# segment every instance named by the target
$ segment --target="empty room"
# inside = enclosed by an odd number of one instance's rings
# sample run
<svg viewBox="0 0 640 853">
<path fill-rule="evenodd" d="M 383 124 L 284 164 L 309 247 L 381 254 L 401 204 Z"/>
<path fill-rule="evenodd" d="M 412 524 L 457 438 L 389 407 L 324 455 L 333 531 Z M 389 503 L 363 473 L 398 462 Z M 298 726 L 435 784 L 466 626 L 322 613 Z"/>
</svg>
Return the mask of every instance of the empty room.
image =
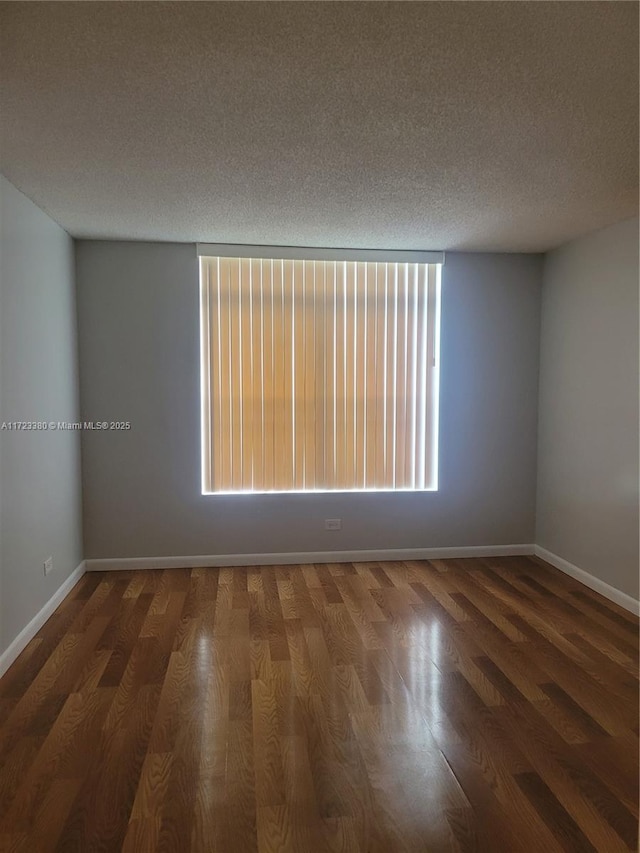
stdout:
<svg viewBox="0 0 640 853">
<path fill-rule="evenodd" d="M 639 4 L 632 2 L 0 2 L 0 852 L 175 853 L 615 853 L 638 850 L 639 382 Z"/>
</svg>

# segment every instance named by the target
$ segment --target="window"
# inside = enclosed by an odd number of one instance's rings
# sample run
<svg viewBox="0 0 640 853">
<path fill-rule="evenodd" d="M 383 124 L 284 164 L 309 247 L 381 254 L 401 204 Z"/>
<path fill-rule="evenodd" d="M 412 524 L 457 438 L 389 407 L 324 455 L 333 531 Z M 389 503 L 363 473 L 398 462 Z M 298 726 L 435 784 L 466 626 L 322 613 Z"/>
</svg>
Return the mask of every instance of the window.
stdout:
<svg viewBox="0 0 640 853">
<path fill-rule="evenodd" d="M 265 258 L 265 247 L 200 247 L 202 422 L 202 493 L 413 490 L 437 489 L 439 302 L 441 256 L 436 253 L 395 253 L 318 250 L 271 250 Z"/>
</svg>

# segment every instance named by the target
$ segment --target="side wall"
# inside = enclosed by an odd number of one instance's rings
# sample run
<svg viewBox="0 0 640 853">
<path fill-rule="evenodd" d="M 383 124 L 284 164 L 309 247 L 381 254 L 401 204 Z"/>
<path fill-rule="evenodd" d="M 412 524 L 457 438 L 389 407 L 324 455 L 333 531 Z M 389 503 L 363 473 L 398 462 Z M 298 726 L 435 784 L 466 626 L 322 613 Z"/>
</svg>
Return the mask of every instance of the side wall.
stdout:
<svg viewBox="0 0 640 853">
<path fill-rule="evenodd" d="M 618 224 L 579 239 L 549 254 L 545 260 L 541 340 L 537 517 L 536 544 L 637 600 L 638 596 L 639 548 L 638 457 L 639 437 L 638 398 L 639 376 L 638 328 L 638 219 Z"/>
<path fill-rule="evenodd" d="M 539 333 L 542 258 L 538 256 L 449 254 L 443 271 L 441 353 L 440 488 L 437 493 L 202 496 L 200 492 L 200 451 L 198 265 L 194 245 L 83 241 L 76 243 L 82 410 L 83 420 L 132 422 L 130 432 L 83 432 L 84 553 L 86 559 L 490 545 L 531 544 L 534 532 Z M 342 531 L 324 531 L 324 517 L 342 517 Z"/>
<path fill-rule="evenodd" d="M 63 230 L 0 175 L 0 410 L 2 422 L 25 421 L 77 421 L 79 416 L 73 242 Z M 0 656 L 21 631 L 44 606 L 82 561 L 80 474 L 80 437 L 76 431 L 30 431 L 1 429 L 0 440 Z M 45 578 L 43 561 L 51 555 L 55 569 Z"/>
</svg>

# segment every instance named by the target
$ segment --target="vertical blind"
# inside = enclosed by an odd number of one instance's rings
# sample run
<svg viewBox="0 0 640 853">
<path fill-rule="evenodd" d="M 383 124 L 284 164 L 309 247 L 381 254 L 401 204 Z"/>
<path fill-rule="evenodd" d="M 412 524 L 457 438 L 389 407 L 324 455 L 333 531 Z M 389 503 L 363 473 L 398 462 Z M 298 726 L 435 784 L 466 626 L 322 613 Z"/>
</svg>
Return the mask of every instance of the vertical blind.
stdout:
<svg viewBox="0 0 640 853">
<path fill-rule="evenodd" d="M 203 488 L 205 492 L 428 489 L 434 488 L 437 432 L 437 314 L 439 268 L 437 264 L 211 257 L 201 257 L 201 301 Z"/>
</svg>

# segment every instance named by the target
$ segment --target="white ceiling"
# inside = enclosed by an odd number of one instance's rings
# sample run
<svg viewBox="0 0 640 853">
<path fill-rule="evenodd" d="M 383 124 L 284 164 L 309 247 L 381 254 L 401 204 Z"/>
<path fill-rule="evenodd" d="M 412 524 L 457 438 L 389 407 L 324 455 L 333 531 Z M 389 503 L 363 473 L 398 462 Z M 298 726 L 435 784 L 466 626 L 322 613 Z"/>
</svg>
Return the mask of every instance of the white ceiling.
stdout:
<svg viewBox="0 0 640 853">
<path fill-rule="evenodd" d="M 0 4 L 0 171 L 75 237 L 352 247 L 524 251 L 543 251 L 591 230 L 638 214 L 638 4 L 634 2 L 192 3 L 61 3 L 4 2 Z"/>
</svg>

